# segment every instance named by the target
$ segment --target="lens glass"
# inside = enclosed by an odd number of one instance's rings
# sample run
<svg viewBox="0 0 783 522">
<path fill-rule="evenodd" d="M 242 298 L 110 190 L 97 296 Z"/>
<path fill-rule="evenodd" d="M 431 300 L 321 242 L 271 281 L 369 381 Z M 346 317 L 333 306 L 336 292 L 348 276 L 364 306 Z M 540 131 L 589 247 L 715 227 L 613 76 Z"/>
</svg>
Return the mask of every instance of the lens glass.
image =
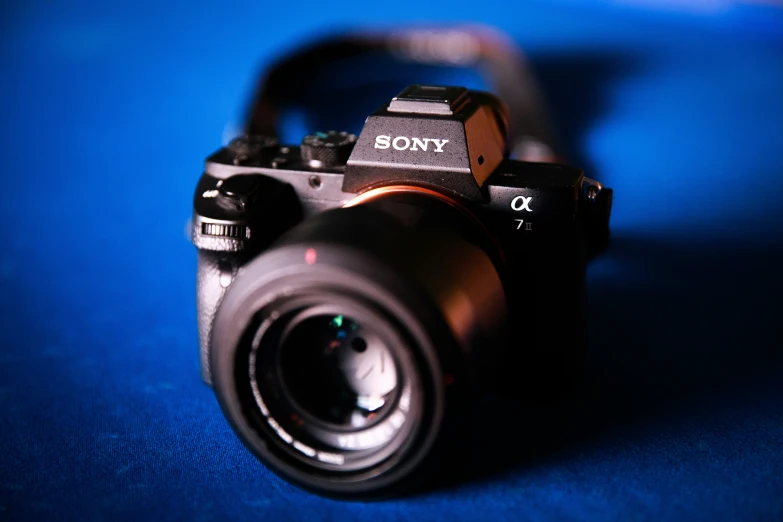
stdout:
<svg viewBox="0 0 783 522">
<path fill-rule="evenodd" d="M 280 347 L 279 370 L 282 383 L 288 394 L 304 415 L 309 416 L 334 428 L 354 430 L 369 427 L 383 418 L 395 401 L 399 387 L 397 371 L 391 352 L 379 334 L 344 315 L 315 315 L 292 321 L 282 336 Z"/>
<path fill-rule="evenodd" d="M 329 471 L 358 472 L 383 463 L 410 442 L 409 436 L 420 418 L 422 393 L 419 376 L 410 357 L 406 337 L 389 321 L 369 307 L 338 295 L 328 294 L 330 302 L 325 303 L 319 295 L 289 296 L 275 303 L 273 312 L 259 314 L 260 325 L 254 334 L 248 360 L 251 391 L 274 444 L 288 455 L 311 467 Z"/>
</svg>

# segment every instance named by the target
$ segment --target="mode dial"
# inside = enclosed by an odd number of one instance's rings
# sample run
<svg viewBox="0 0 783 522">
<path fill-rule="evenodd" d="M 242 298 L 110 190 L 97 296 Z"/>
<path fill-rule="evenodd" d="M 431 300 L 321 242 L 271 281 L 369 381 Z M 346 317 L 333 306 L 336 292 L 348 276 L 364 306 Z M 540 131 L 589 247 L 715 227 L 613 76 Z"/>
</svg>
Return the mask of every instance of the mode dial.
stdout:
<svg viewBox="0 0 783 522">
<path fill-rule="evenodd" d="M 260 135 L 250 135 L 236 138 L 229 143 L 228 148 L 234 155 L 233 160 L 235 164 L 239 164 L 249 161 L 260 161 L 266 159 L 273 152 L 277 150 L 278 142 L 276 138 L 270 136 Z"/>
<path fill-rule="evenodd" d="M 301 143 L 301 153 L 303 161 L 310 163 L 313 167 L 331 167 L 344 165 L 347 161 L 357 139 L 355 135 L 344 131 L 330 131 L 326 132 L 319 132 L 306 136 Z"/>
</svg>

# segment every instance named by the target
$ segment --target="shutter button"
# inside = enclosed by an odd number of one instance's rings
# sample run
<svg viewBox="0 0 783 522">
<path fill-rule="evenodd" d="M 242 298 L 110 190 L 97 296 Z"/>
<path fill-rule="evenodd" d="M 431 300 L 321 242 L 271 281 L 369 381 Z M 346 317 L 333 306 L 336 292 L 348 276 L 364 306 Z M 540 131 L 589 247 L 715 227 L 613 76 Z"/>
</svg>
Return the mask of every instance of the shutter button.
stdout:
<svg viewBox="0 0 783 522">
<path fill-rule="evenodd" d="M 217 201 L 220 206 L 229 210 L 242 212 L 246 210 L 246 207 L 253 197 L 259 185 L 257 176 L 253 175 L 235 175 L 219 183 Z"/>
</svg>

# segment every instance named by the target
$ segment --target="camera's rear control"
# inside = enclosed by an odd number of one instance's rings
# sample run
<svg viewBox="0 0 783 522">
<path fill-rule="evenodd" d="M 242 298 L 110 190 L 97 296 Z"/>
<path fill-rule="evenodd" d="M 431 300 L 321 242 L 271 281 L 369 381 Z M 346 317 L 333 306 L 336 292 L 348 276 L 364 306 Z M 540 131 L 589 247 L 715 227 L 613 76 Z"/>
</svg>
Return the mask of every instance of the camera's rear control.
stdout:
<svg viewBox="0 0 783 522">
<path fill-rule="evenodd" d="M 355 135 L 344 131 L 330 131 L 326 132 L 319 132 L 306 136 L 301 143 L 301 150 L 302 160 L 313 167 L 318 168 L 341 166 L 346 163 L 352 151 L 357 139 Z"/>
<path fill-rule="evenodd" d="M 591 203 L 595 203 L 599 194 L 603 188 L 602 184 L 594 180 L 584 177 L 582 183 L 582 187 L 587 199 Z"/>
<path fill-rule="evenodd" d="M 448 87 L 421 85 L 411 85 L 404 90 L 390 102 L 387 111 L 393 112 L 441 115 L 454 115 L 468 99 L 468 89 L 461 87 Z"/>
<path fill-rule="evenodd" d="M 228 148 L 234 155 L 233 160 L 234 164 L 239 164 L 253 160 L 261 160 L 265 159 L 277 150 L 278 142 L 276 138 L 270 136 L 260 135 L 251 135 L 236 138 L 229 143 Z"/>
<path fill-rule="evenodd" d="M 271 160 L 270 164 L 272 168 L 280 168 L 288 164 L 289 162 L 288 158 L 280 156 L 281 157 L 276 157 Z"/>
</svg>

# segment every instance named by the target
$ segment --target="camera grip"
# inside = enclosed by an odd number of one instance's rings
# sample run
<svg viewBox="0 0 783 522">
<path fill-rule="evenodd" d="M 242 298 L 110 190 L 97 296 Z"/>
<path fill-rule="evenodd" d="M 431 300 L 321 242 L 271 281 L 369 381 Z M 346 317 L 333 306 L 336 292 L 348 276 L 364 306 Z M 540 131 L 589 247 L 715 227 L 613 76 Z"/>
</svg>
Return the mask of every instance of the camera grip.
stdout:
<svg viewBox="0 0 783 522">
<path fill-rule="evenodd" d="M 236 255 L 230 253 L 199 250 L 197 265 L 197 317 L 199 337 L 201 370 L 202 378 L 206 384 L 211 386 L 210 349 L 212 327 L 217 309 L 221 302 L 226 290 L 236 275 L 239 265 Z"/>
</svg>

